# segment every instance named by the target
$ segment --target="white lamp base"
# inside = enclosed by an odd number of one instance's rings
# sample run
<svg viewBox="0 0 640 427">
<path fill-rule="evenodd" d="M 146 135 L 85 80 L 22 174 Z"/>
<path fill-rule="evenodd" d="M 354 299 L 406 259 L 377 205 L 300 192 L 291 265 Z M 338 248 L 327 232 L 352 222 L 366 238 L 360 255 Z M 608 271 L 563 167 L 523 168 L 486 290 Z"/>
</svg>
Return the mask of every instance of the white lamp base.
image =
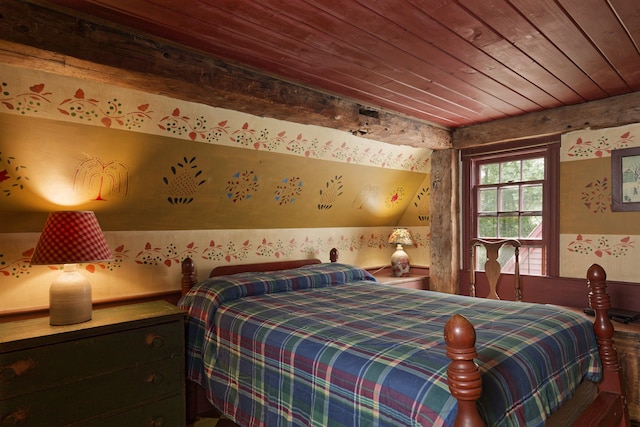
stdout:
<svg viewBox="0 0 640 427">
<path fill-rule="evenodd" d="M 89 281 L 77 271 L 77 264 L 65 264 L 63 273 L 51 284 L 50 291 L 50 325 L 66 325 L 84 322 L 90 320 L 92 316 L 92 306 L 91 287 Z"/>
<path fill-rule="evenodd" d="M 392 275 L 396 277 L 407 276 L 409 275 L 410 266 L 409 262 L 409 258 L 408 254 L 404 251 L 401 244 L 397 244 L 396 251 L 392 255 L 391 259 L 391 263 Z"/>
</svg>

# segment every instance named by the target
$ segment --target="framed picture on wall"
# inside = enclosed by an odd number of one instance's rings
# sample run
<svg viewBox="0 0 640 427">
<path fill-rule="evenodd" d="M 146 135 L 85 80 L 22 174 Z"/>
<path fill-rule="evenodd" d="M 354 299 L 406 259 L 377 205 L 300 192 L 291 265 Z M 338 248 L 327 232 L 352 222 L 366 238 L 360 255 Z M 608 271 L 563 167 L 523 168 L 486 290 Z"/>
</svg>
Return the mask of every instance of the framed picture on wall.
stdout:
<svg viewBox="0 0 640 427">
<path fill-rule="evenodd" d="M 612 191 L 612 211 L 622 212 L 627 211 L 640 211 L 640 147 L 632 147 L 632 148 L 612 150 L 611 155 Z"/>
</svg>

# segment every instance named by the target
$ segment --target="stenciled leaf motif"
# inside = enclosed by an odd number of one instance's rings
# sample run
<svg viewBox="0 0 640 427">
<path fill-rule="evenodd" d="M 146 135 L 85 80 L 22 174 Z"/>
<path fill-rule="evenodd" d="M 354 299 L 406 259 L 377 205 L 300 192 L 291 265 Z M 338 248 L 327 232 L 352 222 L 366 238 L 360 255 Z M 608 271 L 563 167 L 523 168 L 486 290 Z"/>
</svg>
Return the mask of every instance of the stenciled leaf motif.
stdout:
<svg viewBox="0 0 640 427">
<path fill-rule="evenodd" d="M 80 99 L 84 99 L 85 97 L 84 91 L 82 89 L 78 89 L 74 94 L 75 98 Z"/>
</svg>

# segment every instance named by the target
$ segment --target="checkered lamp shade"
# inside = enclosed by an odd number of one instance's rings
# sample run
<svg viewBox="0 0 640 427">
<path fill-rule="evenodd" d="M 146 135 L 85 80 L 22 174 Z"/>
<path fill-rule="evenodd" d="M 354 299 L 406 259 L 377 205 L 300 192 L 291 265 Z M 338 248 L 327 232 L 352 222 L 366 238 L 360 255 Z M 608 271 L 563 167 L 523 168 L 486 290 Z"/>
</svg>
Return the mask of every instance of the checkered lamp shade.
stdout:
<svg viewBox="0 0 640 427">
<path fill-rule="evenodd" d="M 112 259 L 112 254 L 107 244 L 94 212 L 90 211 L 60 211 L 50 213 L 31 260 L 31 264 L 49 265 L 107 261 Z"/>
</svg>

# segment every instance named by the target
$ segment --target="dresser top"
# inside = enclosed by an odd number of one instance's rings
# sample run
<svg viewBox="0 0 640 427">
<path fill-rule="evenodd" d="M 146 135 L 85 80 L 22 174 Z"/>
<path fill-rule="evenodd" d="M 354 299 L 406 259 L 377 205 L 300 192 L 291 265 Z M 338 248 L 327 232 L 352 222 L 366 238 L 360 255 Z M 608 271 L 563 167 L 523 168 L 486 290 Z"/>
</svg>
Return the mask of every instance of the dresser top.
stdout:
<svg viewBox="0 0 640 427">
<path fill-rule="evenodd" d="M 41 345 L 41 342 L 51 343 L 77 339 L 88 336 L 136 327 L 141 327 L 165 321 L 175 321 L 183 318 L 187 314 L 175 306 L 165 301 L 156 301 L 144 303 L 123 305 L 115 307 L 93 310 L 91 320 L 71 325 L 53 326 L 49 324 L 49 317 L 43 317 L 4 323 L 0 323 L 0 352 L 12 351 L 18 348 Z"/>
</svg>

